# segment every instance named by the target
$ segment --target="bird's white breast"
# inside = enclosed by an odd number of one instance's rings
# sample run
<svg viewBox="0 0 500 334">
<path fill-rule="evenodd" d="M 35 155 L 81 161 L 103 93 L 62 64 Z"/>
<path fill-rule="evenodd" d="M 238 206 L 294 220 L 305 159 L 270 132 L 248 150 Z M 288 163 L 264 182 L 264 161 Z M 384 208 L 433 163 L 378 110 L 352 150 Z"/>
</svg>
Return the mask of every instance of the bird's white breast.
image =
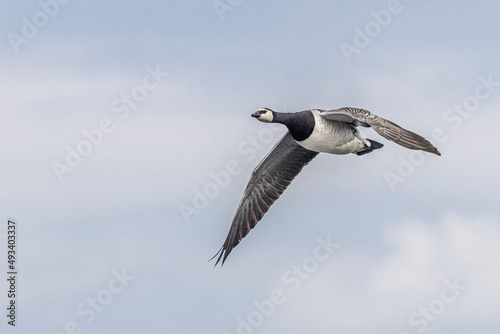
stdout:
<svg viewBox="0 0 500 334">
<path fill-rule="evenodd" d="M 328 121 L 319 115 L 319 111 L 312 110 L 315 120 L 315 126 L 313 131 L 307 139 L 297 142 L 302 146 L 312 151 L 336 154 L 345 154 L 357 152 L 363 149 L 365 146 L 361 138 L 353 133 L 353 129 L 346 123 Z M 354 131 L 358 132 L 355 128 Z"/>
</svg>

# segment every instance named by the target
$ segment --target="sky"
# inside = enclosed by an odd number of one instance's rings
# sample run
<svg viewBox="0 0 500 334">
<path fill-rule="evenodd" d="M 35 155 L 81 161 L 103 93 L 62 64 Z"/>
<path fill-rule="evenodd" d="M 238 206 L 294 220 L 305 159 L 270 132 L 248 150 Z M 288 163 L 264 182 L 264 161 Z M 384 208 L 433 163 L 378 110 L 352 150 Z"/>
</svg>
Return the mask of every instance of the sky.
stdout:
<svg viewBox="0 0 500 334">
<path fill-rule="evenodd" d="M 0 252 L 1 266 L 0 296 L 2 333 L 245 333 L 397 333 L 496 333 L 499 327 L 500 271 L 499 156 L 494 135 L 500 116 L 500 79 L 498 2 L 492 0 L 462 1 L 373 0 L 369 1 L 251 1 L 241 0 L 109 2 L 101 3 L 64 0 L 6 2 L 0 16 L 0 107 L 1 195 Z M 255 121 L 249 115 L 262 106 L 289 113 L 313 108 L 332 109 L 347 106 L 363 108 L 432 140 L 443 156 L 412 151 L 386 140 L 368 127 L 360 130 L 366 137 L 384 144 L 384 148 L 363 156 L 320 154 L 302 171 L 254 229 L 235 247 L 222 268 L 208 261 L 221 247 L 251 172 L 282 135 L 286 128 Z M 14 288 L 8 278 L 8 233 L 14 229 L 16 238 Z"/>
</svg>

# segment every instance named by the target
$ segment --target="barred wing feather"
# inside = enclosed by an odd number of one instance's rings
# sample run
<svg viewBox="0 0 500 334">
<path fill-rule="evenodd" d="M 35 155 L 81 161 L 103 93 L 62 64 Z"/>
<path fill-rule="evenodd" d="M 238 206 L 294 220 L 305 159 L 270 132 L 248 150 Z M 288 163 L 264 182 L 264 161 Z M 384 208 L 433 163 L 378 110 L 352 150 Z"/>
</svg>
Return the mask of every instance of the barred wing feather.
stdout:
<svg viewBox="0 0 500 334">
<path fill-rule="evenodd" d="M 284 191 L 303 167 L 309 163 L 318 153 L 306 149 L 299 145 L 292 137 L 288 131 L 253 171 L 252 175 L 241 199 L 225 242 L 219 251 L 212 259 L 219 255 L 215 266 L 222 260 L 222 266 L 227 257 L 232 250 L 250 231 L 259 222 L 270 207 Z"/>
</svg>

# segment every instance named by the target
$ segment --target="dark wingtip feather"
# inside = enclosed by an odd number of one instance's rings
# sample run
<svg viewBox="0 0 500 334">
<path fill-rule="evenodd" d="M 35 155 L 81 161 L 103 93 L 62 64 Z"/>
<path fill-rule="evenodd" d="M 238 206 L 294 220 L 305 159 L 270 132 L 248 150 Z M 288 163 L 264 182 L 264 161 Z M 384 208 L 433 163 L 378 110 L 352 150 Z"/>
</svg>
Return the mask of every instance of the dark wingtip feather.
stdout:
<svg viewBox="0 0 500 334">
<path fill-rule="evenodd" d="M 228 254 L 227 251 L 226 253 L 223 245 L 216 254 L 211 258 L 206 262 L 208 262 L 212 261 L 214 258 L 218 256 L 218 258 L 215 264 L 214 263 L 214 268 L 217 266 L 221 259 L 222 259 L 221 267 L 222 267 Z"/>
<path fill-rule="evenodd" d="M 425 147 L 407 147 L 409 148 L 417 150 L 421 150 L 430 153 L 435 154 L 439 156 L 441 156 L 441 154 L 436 147 L 429 143 L 429 145 Z"/>
<path fill-rule="evenodd" d="M 428 150 L 426 150 L 427 152 L 437 154 L 435 155 L 441 156 L 441 154 L 437 148 L 433 146 Z"/>
</svg>

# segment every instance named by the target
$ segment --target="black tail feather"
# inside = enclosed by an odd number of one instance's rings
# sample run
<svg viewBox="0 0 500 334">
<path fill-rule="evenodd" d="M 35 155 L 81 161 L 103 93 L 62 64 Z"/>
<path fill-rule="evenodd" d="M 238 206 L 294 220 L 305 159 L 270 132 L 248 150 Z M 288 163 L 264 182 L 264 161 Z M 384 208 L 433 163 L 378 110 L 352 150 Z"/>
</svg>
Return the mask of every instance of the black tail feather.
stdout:
<svg viewBox="0 0 500 334">
<path fill-rule="evenodd" d="M 366 148 L 366 149 L 356 153 L 359 156 L 372 152 L 373 150 L 382 148 L 384 145 L 378 142 L 368 139 L 366 139 L 370 142 L 371 146 Z"/>
</svg>

